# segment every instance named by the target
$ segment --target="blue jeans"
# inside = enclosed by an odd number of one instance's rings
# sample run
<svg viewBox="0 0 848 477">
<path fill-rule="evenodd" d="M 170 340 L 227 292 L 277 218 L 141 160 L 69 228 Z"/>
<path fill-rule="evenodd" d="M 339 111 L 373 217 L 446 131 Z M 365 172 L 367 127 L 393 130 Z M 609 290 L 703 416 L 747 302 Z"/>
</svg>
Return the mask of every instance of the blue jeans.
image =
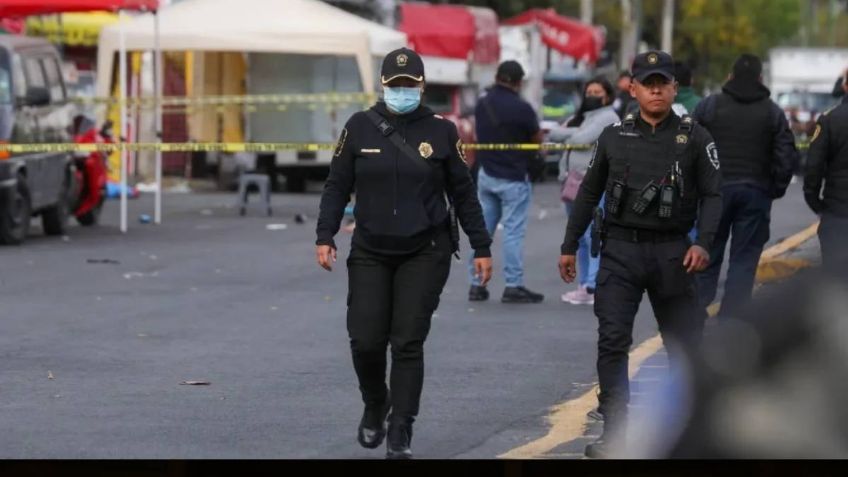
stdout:
<svg viewBox="0 0 848 477">
<path fill-rule="evenodd" d="M 489 176 L 481 166 L 478 175 L 478 197 L 481 204 L 485 222 L 489 235 L 493 238 L 499 221 L 503 224 L 504 230 L 503 250 L 504 256 L 504 270 L 505 286 L 510 287 L 516 287 L 523 286 L 523 245 L 526 232 L 528 215 L 531 196 L 531 186 L 529 181 L 518 182 L 501 179 Z M 474 276 L 473 255 L 469 260 L 469 277 L 472 285 L 480 286 L 480 281 Z"/>
<path fill-rule="evenodd" d="M 727 241 L 731 241 L 728 270 L 721 307 L 720 316 L 731 315 L 751 299 L 752 292 L 758 263 L 765 244 L 769 240 L 772 199 L 766 191 L 748 184 L 730 184 L 722 187 L 723 211 L 721 219 L 710 254 L 710 264 L 706 270 L 697 275 L 699 301 L 704 306 L 709 305 L 716 297 L 719 277 Z"/>
<path fill-rule="evenodd" d="M 585 233 L 580 238 L 578 242 L 579 246 L 577 253 L 577 282 L 582 287 L 596 289 L 596 279 L 600 263 L 600 256 L 596 257 L 591 257 L 591 232 L 593 224 L 591 222 Z M 573 207 L 573 203 L 569 202 L 565 202 L 565 206 L 566 214 L 570 217 Z M 604 207 L 605 196 L 602 196 L 601 200 L 598 206 L 602 208 Z"/>
</svg>

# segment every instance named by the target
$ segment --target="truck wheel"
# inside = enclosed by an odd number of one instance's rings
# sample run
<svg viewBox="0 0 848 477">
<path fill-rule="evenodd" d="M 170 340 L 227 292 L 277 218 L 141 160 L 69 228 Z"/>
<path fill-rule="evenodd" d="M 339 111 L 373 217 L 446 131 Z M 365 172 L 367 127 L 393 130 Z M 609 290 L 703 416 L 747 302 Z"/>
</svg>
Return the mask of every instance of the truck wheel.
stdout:
<svg viewBox="0 0 848 477">
<path fill-rule="evenodd" d="M 301 193 L 306 191 L 306 179 L 305 174 L 297 171 L 293 171 L 286 174 L 286 191 L 293 193 Z"/>
<path fill-rule="evenodd" d="M 66 175 L 65 181 L 64 181 L 56 204 L 44 210 L 41 215 L 43 228 L 46 234 L 51 236 L 62 235 L 66 233 L 68 225 L 68 221 L 70 213 L 69 210 L 70 206 L 69 201 L 69 182 Z"/>
<path fill-rule="evenodd" d="M 101 213 L 106 191 L 104 190 L 101 199 L 97 205 L 93 208 L 84 214 L 77 217 L 77 221 L 83 226 L 94 226 L 99 224 L 99 218 Z"/>
<path fill-rule="evenodd" d="M 18 174 L 16 187 L 12 199 L 0 213 L 0 243 L 11 245 L 17 245 L 22 243 L 27 238 L 31 216 L 31 211 L 30 196 L 25 177 L 23 174 Z"/>
</svg>

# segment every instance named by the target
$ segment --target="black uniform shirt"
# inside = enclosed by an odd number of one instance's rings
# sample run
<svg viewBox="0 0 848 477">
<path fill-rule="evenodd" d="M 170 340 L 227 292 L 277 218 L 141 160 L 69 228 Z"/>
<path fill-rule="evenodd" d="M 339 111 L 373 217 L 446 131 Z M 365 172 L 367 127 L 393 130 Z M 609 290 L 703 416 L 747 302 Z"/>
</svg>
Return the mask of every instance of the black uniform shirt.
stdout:
<svg viewBox="0 0 848 477">
<path fill-rule="evenodd" d="M 342 133 L 334 155 L 322 197 L 317 227 L 317 245 L 335 245 L 333 238 L 339 230 L 345 207 L 355 187 L 356 193 L 354 244 L 378 253 L 399 254 L 411 253 L 431 242 L 435 234 L 448 230 L 449 215 L 445 199 L 445 191 L 452 197 L 458 218 L 470 241 L 476 257 L 489 257 L 491 240 L 486 229 L 475 186 L 464 158 L 461 143 L 454 123 L 435 115 L 425 105 L 406 115 L 392 115 L 381 101 L 371 108 L 385 118 L 420 156 L 413 159 L 404 154 L 386 138 L 364 112 L 358 112 L 349 119 Z"/>
<path fill-rule="evenodd" d="M 804 191 L 806 203 L 817 213 L 826 212 L 841 216 L 848 216 L 848 97 L 845 97 L 839 106 L 820 116 L 810 145 L 805 170 Z M 822 186 L 824 182 L 824 190 L 822 199 Z"/>
<path fill-rule="evenodd" d="M 680 129 L 681 118 L 672 112 L 668 117 L 655 127 L 642 120 L 637 111 L 635 125 L 632 131 L 627 131 L 620 122 L 607 127 L 598 139 L 590 166 L 580 188 L 573 211 L 569 218 L 561 254 L 574 255 L 578 248 L 578 241 L 592 220 L 592 211 L 614 180 L 626 180 L 627 190 L 621 213 L 616 217 L 606 217 L 606 222 L 624 227 L 685 234 L 693 227 L 696 216 L 698 220 L 698 245 L 709 251 L 722 215 L 720 186 L 721 182 L 717 150 L 709 133 L 701 126 L 694 124 L 682 156 L 676 155 L 676 145 L 680 135 L 686 135 Z M 675 162 L 679 162 L 683 178 L 683 197 L 677 196 L 675 200 L 679 201 L 675 216 L 669 219 L 658 218 L 658 199 L 641 216 L 630 210 L 642 188 L 650 182 L 660 183 Z"/>
</svg>

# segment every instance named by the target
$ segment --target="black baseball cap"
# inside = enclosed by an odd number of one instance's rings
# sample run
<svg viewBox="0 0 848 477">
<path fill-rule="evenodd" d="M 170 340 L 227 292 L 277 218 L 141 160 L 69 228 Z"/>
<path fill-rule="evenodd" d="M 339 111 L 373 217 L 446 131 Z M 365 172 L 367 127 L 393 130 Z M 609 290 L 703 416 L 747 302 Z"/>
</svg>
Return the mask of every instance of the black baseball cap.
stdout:
<svg viewBox="0 0 848 477">
<path fill-rule="evenodd" d="M 397 78 L 403 77 L 411 79 L 415 81 L 424 81 L 424 65 L 420 56 L 414 51 L 408 48 L 404 47 L 387 54 L 382 63 L 381 72 L 381 83 L 384 85 Z"/>
<path fill-rule="evenodd" d="M 516 61 L 512 60 L 508 60 L 501 63 L 498 68 L 496 73 L 496 77 L 501 80 L 511 83 L 516 83 L 524 78 L 525 73 L 521 65 Z"/>
<path fill-rule="evenodd" d="M 637 81 L 642 82 L 651 75 L 658 74 L 669 80 L 675 80 L 675 65 L 672 56 L 665 52 L 661 51 L 649 51 L 636 56 L 631 67 L 633 76 Z"/>
</svg>

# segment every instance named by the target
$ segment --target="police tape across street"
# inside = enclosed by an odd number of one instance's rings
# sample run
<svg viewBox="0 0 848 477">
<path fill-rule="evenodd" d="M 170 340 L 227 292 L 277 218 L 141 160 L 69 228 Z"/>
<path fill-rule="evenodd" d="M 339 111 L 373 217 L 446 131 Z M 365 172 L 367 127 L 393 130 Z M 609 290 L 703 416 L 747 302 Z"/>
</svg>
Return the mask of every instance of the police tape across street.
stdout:
<svg viewBox="0 0 848 477">
<path fill-rule="evenodd" d="M 377 96 L 372 93 L 354 93 L 330 92 L 328 93 L 279 94 L 231 95 L 216 95 L 191 97 L 185 96 L 166 96 L 158 97 L 152 96 L 120 98 L 114 97 L 86 97 L 70 98 L 69 101 L 84 104 L 97 104 L 116 105 L 125 104 L 131 107 L 138 107 L 171 106 L 220 105 L 231 105 L 280 104 L 369 104 L 376 100 Z"/>
<path fill-rule="evenodd" d="M 231 143 L 110 143 L 88 144 L 62 143 L 4 144 L 0 144 L 0 152 L 21 153 L 52 152 L 110 152 L 124 150 L 135 152 L 140 151 L 185 152 L 263 152 L 286 151 L 332 151 L 337 147 L 336 143 Z M 468 150 L 502 150 L 541 151 L 590 150 L 593 145 L 571 145 L 552 143 L 545 144 L 466 144 L 462 145 Z"/>
<path fill-rule="evenodd" d="M 111 152 L 125 150 L 133 152 L 146 151 L 177 152 L 258 152 L 293 151 L 313 152 L 318 151 L 333 151 L 336 147 L 336 143 L 244 143 L 236 142 L 214 143 L 190 143 L 108 143 L 90 144 L 60 143 L 0 144 L 0 151 L 14 154 L 27 153 L 54 152 Z M 547 151 L 590 150 L 594 145 L 563 144 L 555 143 L 495 144 L 469 143 L 462 146 L 467 150 L 488 150 Z M 798 143 L 798 149 L 804 149 L 809 147 L 807 143 Z"/>
</svg>

